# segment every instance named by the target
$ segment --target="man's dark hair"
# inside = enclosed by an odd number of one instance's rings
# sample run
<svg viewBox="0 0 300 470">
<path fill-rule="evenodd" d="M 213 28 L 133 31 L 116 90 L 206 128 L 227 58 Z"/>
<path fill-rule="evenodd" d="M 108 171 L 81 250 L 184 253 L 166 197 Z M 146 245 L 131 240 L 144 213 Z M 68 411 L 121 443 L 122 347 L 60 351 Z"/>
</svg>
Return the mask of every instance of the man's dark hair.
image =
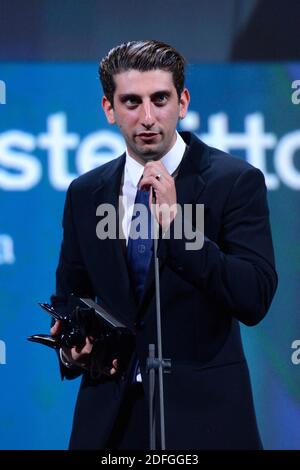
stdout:
<svg viewBox="0 0 300 470">
<path fill-rule="evenodd" d="M 164 70 L 172 73 L 173 81 L 179 100 L 184 87 L 184 74 L 185 60 L 176 50 L 169 45 L 155 40 L 145 40 L 141 41 L 133 41 L 121 44 L 110 50 L 106 56 L 102 60 L 99 67 L 99 74 L 103 89 L 105 95 L 113 106 L 113 97 L 115 89 L 114 75 L 131 69 L 141 71 L 148 71 L 158 69 Z"/>
</svg>

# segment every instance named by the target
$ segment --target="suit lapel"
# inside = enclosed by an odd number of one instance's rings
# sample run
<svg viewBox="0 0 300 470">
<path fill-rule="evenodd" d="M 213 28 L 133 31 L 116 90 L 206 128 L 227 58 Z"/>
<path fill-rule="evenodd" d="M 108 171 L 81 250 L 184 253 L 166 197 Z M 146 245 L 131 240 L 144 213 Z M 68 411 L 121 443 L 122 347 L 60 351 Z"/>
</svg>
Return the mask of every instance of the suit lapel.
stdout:
<svg viewBox="0 0 300 470">
<path fill-rule="evenodd" d="M 114 166 L 108 168 L 107 172 L 103 174 L 97 188 L 93 194 L 93 201 L 96 208 L 103 204 L 110 204 L 115 208 L 117 216 L 117 237 L 114 239 L 108 238 L 104 240 L 97 239 L 97 250 L 99 261 L 97 264 L 101 270 L 105 269 L 105 277 L 99 291 L 103 292 L 103 296 L 107 301 L 111 309 L 111 313 L 130 327 L 132 327 L 136 312 L 136 307 L 129 279 L 125 256 L 123 247 L 124 241 L 119 239 L 118 230 L 118 209 L 120 189 L 125 162 L 125 153 L 116 163 Z M 99 278 L 104 279 L 102 274 Z"/>
</svg>

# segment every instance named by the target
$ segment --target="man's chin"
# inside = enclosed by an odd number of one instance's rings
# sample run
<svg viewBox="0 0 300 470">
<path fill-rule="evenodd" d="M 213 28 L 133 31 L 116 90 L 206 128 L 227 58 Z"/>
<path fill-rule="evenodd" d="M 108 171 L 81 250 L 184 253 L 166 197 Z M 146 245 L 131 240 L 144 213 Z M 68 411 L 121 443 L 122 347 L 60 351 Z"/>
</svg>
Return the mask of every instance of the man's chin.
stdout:
<svg viewBox="0 0 300 470">
<path fill-rule="evenodd" d="M 150 161 L 154 161 L 158 160 L 162 158 L 162 155 L 155 153 L 146 153 L 148 154 L 144 154 L 140 155 L 140 158 L 146 163 Z"/>
<path fill-rule="evenodd" d="M 145 162 L 151 161 L 154 160 L 160 160 L 158 159 L 162 158 L 162 154 L 160 150 L 157 148 L 152 148 L 154 147 L 150 148 L 145 148 L 140 150 L 138 154 L 141 159 Z"/>
<path fill-rule="evenodd" d="M 130 147 L 131 151 L 129 149 L 129 153 L 130 153 L 132 157 L 141 162 L 146 163 L 150 161 L 156 161 L 162 158 L 163 154 L 163 152 L 161 148 L 161 146 L 151 144 L 153 145 L 149 146 L 151 145 L 143 146 L 135 146 Z"/>
</svg>

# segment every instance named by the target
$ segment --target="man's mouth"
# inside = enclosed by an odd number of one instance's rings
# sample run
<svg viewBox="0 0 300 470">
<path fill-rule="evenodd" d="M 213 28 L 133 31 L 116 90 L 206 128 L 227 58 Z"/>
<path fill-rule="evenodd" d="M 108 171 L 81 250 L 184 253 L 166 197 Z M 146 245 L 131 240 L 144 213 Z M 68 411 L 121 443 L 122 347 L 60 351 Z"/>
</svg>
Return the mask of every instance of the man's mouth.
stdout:
<svg viewBox="0 0 300 470">
<path fill-rule="evenodd" d="M 137 134 L 137 137 L 144 141 L 152 140 L 153 139 L 159 135 L 159 133 L 157 132 L 142 132 Z"/>
</svg>

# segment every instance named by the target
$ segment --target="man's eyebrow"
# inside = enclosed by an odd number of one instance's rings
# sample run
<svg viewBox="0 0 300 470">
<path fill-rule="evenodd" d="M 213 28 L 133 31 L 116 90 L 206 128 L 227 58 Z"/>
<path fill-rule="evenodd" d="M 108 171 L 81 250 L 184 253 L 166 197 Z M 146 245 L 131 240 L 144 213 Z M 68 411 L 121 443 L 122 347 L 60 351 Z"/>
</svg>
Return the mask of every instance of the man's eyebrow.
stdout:
<svg viewBox="0 0 300 470">
<path fill-rule="evenodd" d="M 170 97 L 171 95 L 171 91 L 169 90 L 161 90 L 156 92 L 152 94 L 151 95 L 151 99 L 159 97 L 162 95 L 167 96 L 165 97 Z"/>
<path fill-rule="evenodd" d="M 133 100 L 141 100 L 141 97 L 139 95 L 132 93 L 126 93 L 128 94 L 123 94 L 119 95 L 119 98 L 121 102 L 125 102 L 130 99 Z"/>
<path fill-rule="evenodd" d="M 140 95 L 133 93 L 128 93 L 119 95 L 120 102 L 125 102 L 128 100 L 140 100 L 142 99 Z M 150 95 L 150 98 L 153 99 L 160 97 L 162 95 L 167 96 L 167 97 L 171 96 L 171 91 L 169 90 L 160 90 L 155 92 Z"/>
</svg>

